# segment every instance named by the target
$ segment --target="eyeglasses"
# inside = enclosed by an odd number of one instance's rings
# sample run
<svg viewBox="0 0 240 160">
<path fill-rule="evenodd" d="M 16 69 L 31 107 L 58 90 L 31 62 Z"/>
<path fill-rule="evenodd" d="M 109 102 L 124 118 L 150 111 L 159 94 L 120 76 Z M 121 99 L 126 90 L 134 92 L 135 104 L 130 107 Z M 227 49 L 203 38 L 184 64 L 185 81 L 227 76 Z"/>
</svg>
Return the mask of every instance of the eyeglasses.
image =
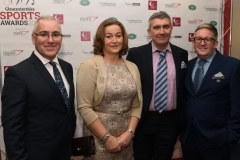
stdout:
<svg viewBox="0 0 240 160">
<path fill-rule="evenodd" d="M 63 35 L 59 33 L 53 33 L 52 35 L 47 34 L 49 33 L 43 33 L 45 32 L 41 33 L 37 34 L 38 33 L 33 32 L 35 35 L 40 37 L 45 40 L 49 39 L 49 38 L 51 35 L 54 40 L 60 40 L 61 39 Z"/>
<path fill-rule="evenodd" d="M 214 38 L 206 38 L 194 37 L 194 42 L 197 43 L 201 43 L 202 41 L 202 40 L 207 44 L 208 44 L 215 40 Z"/>
</svg>

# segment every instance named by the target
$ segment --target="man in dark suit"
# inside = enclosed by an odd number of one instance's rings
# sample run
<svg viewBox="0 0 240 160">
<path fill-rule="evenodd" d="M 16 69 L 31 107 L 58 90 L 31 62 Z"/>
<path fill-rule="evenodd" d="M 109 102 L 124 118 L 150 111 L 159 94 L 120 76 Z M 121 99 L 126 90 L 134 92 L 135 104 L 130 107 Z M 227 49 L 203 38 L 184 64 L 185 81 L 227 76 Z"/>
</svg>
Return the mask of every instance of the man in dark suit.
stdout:
<svg viewBox="0 0 240 160">
<path fill-rule="evenodd" d="M 195 31 L 195 37 L 192 43 L 198 56 L 190 61 L 189 61 L 186 74 L 186 79 L 185 83 L 187 92 L 187 104 L 186 108 L 187 120 L 187 129 L 181 134 L 181 138 L 184 160 L 230 160 L 230 155 L 231 145 L 235 145 L 240 138 L 240 61 L 231 57 L 225 56 L 215 49 L 218 44 L 217 37 L 219 36 L 216 28 L 210 24 L 206 23 L 198 26 Z"/>
<path fill-rule="evenodd" d="M 152 37 L 152 41 L 145 45 L 135 48 L 131 48 L 128 54 L 127 59 L 131 61 L 137 65 L 140 72 L 142 86 L 143 102 L 143 107 L 141 119 L 137 127 L 133 141 L 134 154 L 135 160 L 167 160 L 171 159 L 174 147 L 175 144 L 180 131 L 183 126 L 184 122 L 185 94 L 184 82 L 185 80 L 185 72 L 188 59 L 188 55 L 187 51 L 174 45 L 169 42 L 171 36 L 172 30 L 171 18 L 166 12 L 160 11 L 152 15 L 149 20 L 148 34 Z M 159 76 L 157 69 L 161 70 L 162 67 L 158 67 L 160 61 L 166 59 L 166 65 L 167 69 L 164 69 L 165 76 Z M 157 77 L 161 80 L 167 79 L 162 82 L 157 83 L 160 84 L 167 84 L 161 90 L 167 90 L 163 93 L 161 93 L 156 89 Z M 156 100 L 163 97 L 165 98 L 165 102 L 156 104 Z M 161 104 L 165 104 L 162 110 L 158 110 Z M 160 58 L 161 54 L 162 50 L 165 54 L 165 57 Z M 158 99 L 154 97 L 158 95 Z"/>
<path fill-rule="evenodd" d="M 74 105 L 74 97 L 73 70 L 71 64 L 68 63 L 56 57 L 62 42 L 62 37 L 60 25 L 52 16 L 42 16 L 35 23 L 32 35 L 32 41 L 35 46 L 35 50 L 29 58 L 16 65 L 9 68 L 6 73 L 2 95 L 2 122 L 4 130 L 4 139 L 6 146 L 7 155 L 9 160 L 69 160 L 71 156 L 71 151 L 72 139 L 75 131 L 76 123 L 76 119 Z M 59 84 L 61 85 L 59 90 Z"/>
</svg>

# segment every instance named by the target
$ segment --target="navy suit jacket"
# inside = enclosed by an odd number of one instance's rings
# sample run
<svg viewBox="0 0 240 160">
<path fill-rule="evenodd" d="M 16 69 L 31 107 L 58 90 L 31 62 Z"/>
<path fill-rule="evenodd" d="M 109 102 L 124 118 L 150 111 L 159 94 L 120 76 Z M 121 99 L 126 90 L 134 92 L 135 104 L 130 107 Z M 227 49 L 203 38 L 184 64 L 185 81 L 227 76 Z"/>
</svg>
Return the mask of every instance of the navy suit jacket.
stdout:
<svg viewBox="0 0 240 160">
<path fill-rule="evenodd" d="M 10 67 L 6 72 L 2 94 L 2 122 L 4 130 L 4 139 L 9 160 L 70 160 L 72 140 L 75 130 L 76 124 L 76 119 L 74 105 L 74 98 L 75 94 L 73 80 L 73 70 L 71 64 L 68 63 L 60 59 L 58 59 L 65 76 L 70 86 L 69 95 L 69 107 L 67 108 L 64 102 L 64 100 L 58 87 L 54 80 L 43 64 L 33 52 L 32 55 L 27 59 L 14 66 Z"/>
<path fill-rule="evenodd" d="M 153 72 L 152 51 L 152 47 L 151 42 L 145 45 L 133 48 L 131 48 L 127 56 L 127 60 L 128 60 L 136 64 L 138 68 L 140 73 L 142 86 L 143 102 L 143 106 L 141 118 L 137 127 L 137 129 L 141 127 L 145 120 L 145 118 L 149 110 L 150 104 L 152 99 L 153 87 Z M 176 71 L 176 77 L 177 99 L 177 113 L 178 119 L 177 124 L 179 128 L 180 129 L 184 127 L 185 117 L 185 110 L 186 104 L 185 89 L 184 84 L 185 78 L 186 68 L 181 68 L 181 65 L 183 61 L 187 66 L 188 60 L 188 55 L 187 51 L 174 45 L 170 44 L 175 65 Z"/>
<path fill-rule="evenodd" d="M 231 144 L 235 144 L 240 138 L 240 61 L 231 57 L 224 56 L 216 50 L 216 54 L 211 63 L 205 75 L 201 85 L 198 92 L 196 94 L 195 92 L 192 80 L 192 73 L 197 57 L 188 62 L 186 82 L 185 83 L 187 91 L 187 129 L 182 133 L 181 138 L 182 143 L 185 142 L 188 135 L 189 129 L 192 123 L 194 124 L 197 134 L 200 140 L 205 147 L 210 148 L 216 148 L 222 145 L 227 142 Z M 219 83 L 216 79 L 213 79 L 213 77 L 215 75 L 220 72 L 224 75 L 224 79 L 220 79 Z"/>
</svg>

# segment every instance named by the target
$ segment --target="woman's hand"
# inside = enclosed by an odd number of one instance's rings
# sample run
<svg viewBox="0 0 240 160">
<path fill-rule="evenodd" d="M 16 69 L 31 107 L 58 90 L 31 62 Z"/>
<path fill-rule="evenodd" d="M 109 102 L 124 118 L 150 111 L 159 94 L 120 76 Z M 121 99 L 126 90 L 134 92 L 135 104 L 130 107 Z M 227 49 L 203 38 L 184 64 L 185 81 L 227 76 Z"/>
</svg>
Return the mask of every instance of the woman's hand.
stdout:
<svg viewBox="0 0 240 160">
<path fill-rule="evenodd" d="M 121 148 L 122 149 L 126 148 L 130 143 L 131 139 L 132 139 L 132 135 L 129 131 L 125 131 L 124 133 L 120 135 L 117 139 L 119 144 Z"/>
<path fill-rule="evenodd" d="M 105 146 L 108 152 L 113 153 L 117 153 L 121 151 L 121 148 L 116 137 L 110 135 L 109 137 L 105 142 Z"/>
</svg>

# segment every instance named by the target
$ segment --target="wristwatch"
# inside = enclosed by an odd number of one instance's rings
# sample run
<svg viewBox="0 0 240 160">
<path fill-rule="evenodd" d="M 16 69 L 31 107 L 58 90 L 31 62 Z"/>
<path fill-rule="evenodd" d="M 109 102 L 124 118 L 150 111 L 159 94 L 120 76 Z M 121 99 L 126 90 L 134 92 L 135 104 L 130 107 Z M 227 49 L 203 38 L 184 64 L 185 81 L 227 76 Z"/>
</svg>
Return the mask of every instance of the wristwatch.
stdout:
<svg viewBox="0 0 240 160">
<path fill-rule="evenodd" d="M 128 131 L 132 134 L 132 138 L 134 138 L 134 131 L 133 133 L 132 129 L 129 128 Z"/>
</svg>

